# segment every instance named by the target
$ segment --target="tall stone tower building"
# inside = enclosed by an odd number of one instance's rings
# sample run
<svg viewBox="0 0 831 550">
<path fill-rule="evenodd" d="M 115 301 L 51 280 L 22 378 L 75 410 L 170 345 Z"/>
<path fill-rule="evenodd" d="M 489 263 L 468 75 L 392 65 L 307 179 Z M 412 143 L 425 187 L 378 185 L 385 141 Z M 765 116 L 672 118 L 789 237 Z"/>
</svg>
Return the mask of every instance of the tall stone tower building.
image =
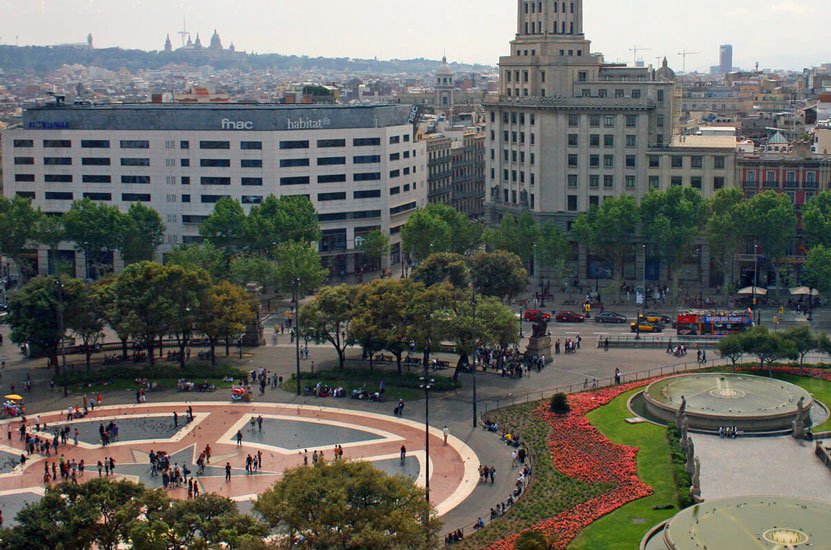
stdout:
<svg viewBox="0 0 831 550">
<path fill-rule="evenodd" d="M 591 43 L 583 34 L 583 1 L 518 0 L 517 31 L 508 56 L 500 58 L 500 96 L 487 102 L 487 180 L 486 207 L 490 222 L 498 222 L 504 214 L 529 210 L 536 218 L 566 225 L 578 214 L 601 202 L 604 197 L 629 194 L 639 198 L 648 191 L 648 151 L 660 151 L 671 143 L 673 83 L 650 68 L 632 68 L 625 65 L 605 63 L 601 54 L 591 53 Z"/>
</svg>

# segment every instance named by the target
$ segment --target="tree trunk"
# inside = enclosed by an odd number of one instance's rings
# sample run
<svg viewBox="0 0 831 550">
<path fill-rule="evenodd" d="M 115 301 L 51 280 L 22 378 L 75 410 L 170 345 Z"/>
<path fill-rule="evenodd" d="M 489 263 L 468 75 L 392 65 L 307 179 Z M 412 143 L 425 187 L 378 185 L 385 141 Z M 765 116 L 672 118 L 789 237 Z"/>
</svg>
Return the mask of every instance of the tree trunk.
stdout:
<svg viewBox="0 0 831 550">
<path fill-rule="evenodd" d="M 398 377 L 403 376 L 402 367 L 402 356 L 403 352 L 399 351 L 398 353 L 393 352 L 396 358 Z"/>
<path fill-rule="evenodd" d="M 163 358 L 164 354 L 164 337 L 163 335 L 159 335 L 159 344 L 160 358 Z"/>
<path fill-rule="evenodd" d="M 122 360 L 125 361 L 128 359 L 127 337 L 122 337 L 120 338 L 122 345 Z"/>
<path fill-rule="evenodd" d="M 57 377 L 60 373 L 60 364 L 58 358 L 57 349 L 53 349 L 48 352 L 49 354 L 49 358 L 51 362 L 55 369 L 55 374 Z"/>
<path fill-rule="evenodd" d="M 154 338 L 150 336 L 147 340 L 147 353 L 149 361 L 150 366 L 154 366 L 155 362 L 154 351 L 155 351 L 154 346 Z"/>
<path fill-rule="evenodd" d="M 210 338 L 209 340 L 211 365 L 214 366 L 216 365 L 216 356 L 215 351 L 217 340 L 216 338 Z"/>
<path fill-rule="evenodd" d="M 230 339 L 227 335 L 225 338 L 225 348 L 226 356 L 227 358 L 230 354 Z"/>
<path fill-rule="evenodd" d="M 373 373 L 374 361 L 374 352 L 372 352 L 369 354 L 370 366 L 370 373 Z"/>
<path fill-rule="evenodd" d="M 343 370 L 345 367 L 345 348 L 337 347 L 336 348 L 338 354 L 339 364 L 340 369 Z"/>
<path fill-rule="evenodd" d="M 87 345 L 86 348 L 86 372 L 89 373 L 91 368 L 91 359 L 92 351 L 89 345 Z"/>
</svg>

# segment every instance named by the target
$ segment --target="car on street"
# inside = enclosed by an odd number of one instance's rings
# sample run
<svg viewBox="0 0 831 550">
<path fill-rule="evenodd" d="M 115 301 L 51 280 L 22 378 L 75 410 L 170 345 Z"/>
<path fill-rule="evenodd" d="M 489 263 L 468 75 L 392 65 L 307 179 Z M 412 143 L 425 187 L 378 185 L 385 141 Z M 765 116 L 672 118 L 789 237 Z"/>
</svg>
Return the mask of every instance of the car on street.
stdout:
<svg viewBox="0 0 831 550">
<path fill-rule="evenodd" d="M 638 323 L 630 323 L 630 328 L 633 333 L 639 332 L 642 333 L 660 333 L 663 331 L 663 327 L 659 324 L 652 323 L 642 320 Z"/>
<path fill-rule="evenodd" d="M 584 323 L 585 318 L 582 314 L 571 311 L 560 311 L 555 314 L 555 321 L 563 323 Z"/>
<path fill-rule="evenodd" d="M 600 313 L 595 316 L 595 323 L 614 323 L 619 324 L 626 323 L 627 319 L 624 315 L 614 312 L 606 311 Z"/>
<path fill-rule="evenodd" d="M 536 322 L 540 320 L 550 321 L 552 316 L 548 313 L 540 310 L 534 309 L 524 311 L 523 317 L 525 321 L 532 322 Z"/>
<path fill-rule="evenodd" d="M 666 325 L 671 323 L 672 319 L 668 316 L 655 312 L 649 312 L 641 314 L 640 318 L 650 323 Z"/>
</svg>

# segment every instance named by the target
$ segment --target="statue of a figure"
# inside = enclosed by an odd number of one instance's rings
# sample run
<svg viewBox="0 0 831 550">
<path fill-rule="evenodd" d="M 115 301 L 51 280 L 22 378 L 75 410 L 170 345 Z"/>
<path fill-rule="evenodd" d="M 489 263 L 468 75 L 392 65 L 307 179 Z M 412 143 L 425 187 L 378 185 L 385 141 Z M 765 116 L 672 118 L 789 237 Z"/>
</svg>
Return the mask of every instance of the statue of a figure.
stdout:
<svg viewBox="0 0 831 550">
<path fill-rule="evenodd" d="M 799 401 L 797 403 L 797 410 L 796 417 L 793 423 L 793 437 L 800 439 L 804 438 L 805 434 L 805 418 L 804 401 L 804 397 L 800 397 Z"/>
<path fill-rule="evenodd" d="M 544 319 L 540 318 L 533 324 L 533 331 L 532 338 L 543 338 L 547 336 L 548 328 L 548 323 Z"/>
<path fill-rule="evenodd" d="M 694 459 L 694 471 L 692 477 L 692 485 L 690 489 L 690 493 L 694 495 L 700 495 L 701 491 L 700 482 L 700 460 L 697 456 Z"/>
<path fill-rule="evenodd" d="M 695 454 L 694 443 L 691 437 L 689 437 L 686 452 L 687 456 L 686 463 L 686 470 L 691 476 L 694 472 L 694 460 Z"/>
<path fill-rule="evenodd" d="M 685 414 L 686 406 L 687 405 L 686 400 L 684 396 L 680 397 L 682 398 L 681 404 L 676 413 L 676 426 L 680 431 L 681 427 L 681 422 L 682 418 Z"/>
<path fill-rule="evenodd" d="M 680 445 L 681 449 L 685 452 L 687 451 L 688 443 L 688 419 L 685 413 L 681 419 Z"/>
</svg>

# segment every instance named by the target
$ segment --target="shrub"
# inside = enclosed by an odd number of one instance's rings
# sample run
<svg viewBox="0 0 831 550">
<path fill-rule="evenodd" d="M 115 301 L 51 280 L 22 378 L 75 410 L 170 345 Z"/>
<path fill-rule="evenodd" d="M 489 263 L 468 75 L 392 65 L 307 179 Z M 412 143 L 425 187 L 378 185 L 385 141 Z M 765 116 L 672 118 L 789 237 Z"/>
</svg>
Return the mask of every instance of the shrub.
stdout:
<svg viewBox="0 0 831 550">
<path fill-rule="evenodd" d="M 680 430 L 673 424 L 669 424 L 667 431 L 667 438 L 670 448 L 672 464 L 673 464 L 673 475 L 679 500 L 679 507 L 683 509 L 694 504 L 692 497 L 689 492 L 692 482 L 690 475 L 686 471 L 686 454 L 682 449 L 680 443 Z"/>
<path fill-rule="evenodd" d="M 538 531 L 530 530 L 522 533 L 517 540 L 514 547 L 517 550 L 547 550 L 549 546 L 544 536 Z"/>
<path fill-rule="evenodd" d="M 550 401 L 550 411 L 554 413 L 563 415 L 568 413 L 571 409 L 566 394 L 562 393 L 557 393 L 553 395 Z"/>
<path fill-rule="evenodd" d="M 400 376 L 393 372 L 371 372 L 367 369 L 337 369 L 333 370 L 320 370 L 314 373 L 301 372 L 301 380 L 321 381 L 326 382 L 349 381 L 359 385 L 365 383 L 369 386 L 377 386 L 382 379 L 388 387 L 395 386 L 401 388 L 420 389 L 423 383 L 421 379 L 422 373 L 405 373 Z M 431 385 L 433 391 L 448 391 L 458 388 L 459 384 L 454 382 L 452 378 L 435 374 L 431 372 L 430 376 L 435 381 Z"/>
</svg>

